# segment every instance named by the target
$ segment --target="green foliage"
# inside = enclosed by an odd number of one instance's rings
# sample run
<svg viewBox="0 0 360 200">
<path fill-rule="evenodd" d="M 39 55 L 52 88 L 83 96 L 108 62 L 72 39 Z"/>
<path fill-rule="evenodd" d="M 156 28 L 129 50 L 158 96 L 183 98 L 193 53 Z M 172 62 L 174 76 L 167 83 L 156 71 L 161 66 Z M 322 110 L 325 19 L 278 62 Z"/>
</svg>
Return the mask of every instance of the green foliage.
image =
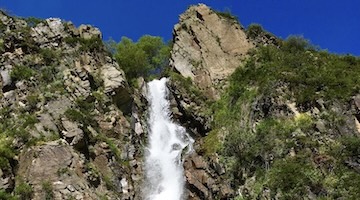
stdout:
<svg viewBox="0 0 360 200">
<path fill-rule="evenodd" d="M 217 131 L 212 131 L 205 137 L 204 142 L 202 146 L 205 152 L 205 155 L 210 156 L 214 154 L 220 150 L 222 146 L 221 141 L 219 138 L 218 133 Z"/>
<path fill-rule="evenodd" d="M 250 24 L 247 29 L 246 32 L 247 36 L 252 39 L 254 39 L 258 36 L 264 33 L 264 31 L 261 25 L 259 24 Z"/>
<path fill-rule="evenodd" d="M 319 183 L 322 178 L 320 174 L 313 166 L 309 164 L 310 162 L 307 157 L 295 156 L 297 157 L 291 157 L 283 160 L 279 160 L 275 162 L 267 177 L 269 186 L 272 191 L 281 191 L 284 199 L 300 199 L 307 194 L 307 188 L 311 189 L 317 187 L 319 187 Z"/>
<path fill-rule="evenodd" d="M 216 14 L 227 19 L 228 19 L 234 23 L 238 23 L 240 24 L 238 17 L 232 14 L 230 9 L 226 9 L 223 11 L 215 11 Z"/>
<path fill-rule="evenodd" d="M 113 182 L 110 177 L 105 175 L 106 176 L 101 177 L 104 179 L 102 179 L 105 183 L 106 188 L 111 191 L 114 191 L 116 188 L 115 184 Z"/>
<path fill-rule="evenodd" d="M 229 86 L 220 100 L 213 105 L 214 117 L 214 128 L 211 132 L 216 132 L 217 136 L 226 135 L 221 148 L 215 151 L 221 155 L 228 169 L 228 176 L 230 181 L 237 186 L 245 184 L 246 178 L 255 177 L 254 183 L 246 183 L 253 194 L 249 199 L 254 199 L 260 196 L 265 187 L 271 190 L 271 199 L 277 194 L 282 199 L 300 199 L 312 192 L 318 199 L 336 199 L 342 197 L 346 199 L 356 199 L 359 193 L 360 183 L 357 178 L 359 174 L 355 171 L 354 163 L 360 153 L 360 139 L 356 136 L 344 136 L 339 138 L 324 131 L 319 134 L 314 123 L 318 120 L 326 121 L 326 129 L 332 131 L 346 125 L 346 118 L 340 113 L 328 110 L 317 115 L 307 114 L 316 104 L 317 100 L 322 99 L 328 102 L 334 102 L 347 105 L 353 95 L 357 94 L 360 89 L 360 59 L 356 57 L 347 55 L 341 56 L 319 51 L 304 38 L 293 36 L 275 46 L 271 45 L 260 47 L 249 56 L 244 65 L 235 70 L 229 80 Z M 263 113 L 263 100 L 267 106 L 267 98 L 271 99 L 280 94 L 284 101 L 295 101 L 300 112 L 294 117 L 283 114 L 278 115 L 272 112 L 267 114 Z M 264 30 L 256 24 L 248 28 L 249 37 L 255 37 Z M 205 147 L 213 143 L 213 135 L 205 137 Z"/>
<path fill-rule="evenodd" d="M 29 80 L 30 78 L 31 77 L 35 75 L 35 71 L 30 68 L 22 65 L 18 65 L 14 67 L 11 72 L 10 75 L 12 79 L 13 80 L 17 81 L 22 80 Z"/>
<path fill-rule="evenodd" d="M 46 84 L 53 82 L 56 78 L 57 71 L 55 67 L 52 65 L 50 66 L 45 66 L 41 68 L 40 73 L 40 78 L 39 76 L 40 81 L 42 81 L 44 83 L 48 83 Z"/>
<path fill-rule="evenodd" d="M 146 35 L 142 37 L 135 43 L 129 38 L 123 37 L 118 45 L 114 56 L 122 69 L 123 69 L 129 81 L 130 80 L 142 76 L 148 78 L 152 74 L 158 74 L 167 66 L 170 54 L 170 47 L 164 43 L 160 37 Z"/>
<path fill-rule="evenodd" d="M 0 137 L 0 169 L 10 169 L 10 159 L 11 161 L 16 154 L 14 149 L 12 146 L 12 138 L 8 137 L 7 137 L 3 134 L 1 134 Z"/>
<path fill-rule="evenodd" d="M 89 39 L 82 39 L 81 37 L 80 42 L 81 44 L 80 51 L 86 51 L 90 52 L 99 51 L 103 49 L 103 44 L 101 39 L 97 37 L 93 37 Z"/>
<path fill-rule="evenodd" d="M 33 194 L 33 188 L 28 184 L 20 180 L 19 179 L 20 183 L 15 187 L 15 193 L 19 198 L 21 200 L 27 200 L 32 198 Z"/>
<path fill-rule="evenodd" d="M 0 52 L 5 52 L 4 40 L 2 38 L 0 38 Z M 0 28 L 1 29 L 1 28 Z M 1 30 L 0 30 L 1 31 Z"/>
<path fill-rule="evenodd" d="M 60 177 L 65 174 L 66 174 L 70 175 L 70 171 L 68 167 L 63 167 L 65 168 L 60 168 L 57 170 L 57 174 L 59 178 Z"/>
<path fill-rule="evenodd" d="M 18 37 L 19 41 L 17 41 L 17 47 L 21 47 L 22 51 L 26 54 L 36 53 L 38 52 L 40 48 L 38 44 L 36 43 L 31 35 L 31 27 L 29 26 L 25 26 L 27 27 L 23 27 L 13 30 L 13 33 L 16 34 L 22 37 Z M 7 38 L 11 37 L 11 34 L 8 34 L 3 37 Z"/>
<path fill-rule="evenodd" d="M 64 113 L 67 118 L 73 121 L 82 121 L 83 115 L 80 111 L 70 108 L 66 110 L 65 113 Z"/>
<path fill-rule="evenodd" d="M 85 99 L 77 99 L 76 102 L 77 108 L 70 108 L 65 111 L 64 115 L 69 119 L 80 123 L 85 127 L 89 126 L 90 125 L 94 127 L 97 127 L 97 124 L 93 117 L 92 111 L 94 110 L 94 103 L 93 101 L 89 101 Z"/>
<path fill-rule="evenodd" d="M 239 97 L 243 91 L 250 87 L 258 87 L 261 94 L 276 83 L 283 82 L 289 85 L 296 99 L 296 103 L 304 107 L 319 98 L 325 98 L 329 100 L 337 99 L 342 100 L 347 100 L 360 89 L 360 60 L 356 58 L 338 56 L 323 52 L 315 51 L 311 44 L 306 40 L 300 37 L 291 37 L 284 41 L 280 49 L 270 45 L 265 47 L 261 47 L 254 56 L 247 61 L 244 67 L 238 68 L 231 77 L 230 94 L 235 99 Z"/>
<path fill-rule="evenodd" d="M 33 17 L 29 17 L 24 19 L 26 21 L 28 26 L 30 27 L 34 27 L 41 23 L 45 23 L 45 20 Z"/>
<path fill-rule="evenodd" d="M 49 48 L 44 48 L 40 49 L 40 54 L 42 57 L 44 61 L 45 66 L 46 65 L 51 65 L 56 61 L 58 61 L 59 57 L 58 53 L 54 50 Z"/>
<path fill-rule="evenodd" d="M 86 39 L 78 37 L 66 37 L 65 39 L 64 37 L 64 42 L 68 44 L 73 47 L 77 46 L 75 45 L 80 45 L 79 51 L 86 51 L 90 52 L 99 51 L 103 49 L 104 47 L 103 43 L 101 39 L 97 37 L 93 37 L 89 39 Z"/>
<path fill-rule="evenodd" d="M 28 94 L 30 95 L 26 96 L 26 99 L 28 104 L 30 108 L 31 109 L 35 109 L 37 104 L 39 101 L 39 95 L 37 94 Z"/>
<path fill-rule="evenodd" d="M 42 183 L 42 188 L 45 194 L 45 200 L 50 200 L 54 199 L 54 197 L 53 188 L 51 183 L 47 181 L 46 181 Z"/>
<path fill-rule="evenodd" d="M 16 200 L 17 198 L 8 193 L 3 190 L 0 190 L 0 200 Z"/>
<path fill-rule="evenodd" d="M 345 136 L 340 139 L 342 140 L 340 140 L 343 146 L 343 148 L 341 152 L 342 156 L 344 156 L 347 158 L 351 158 L 351 157 L 355 158 L 360 155 L 360 138 L 356 136 Z"/>
<path fill-rule="evenodd" d="M 1 21 L 0 22 L 0 33 L 2 33 L 6 30 L 7 26 Z"/>
</svg>

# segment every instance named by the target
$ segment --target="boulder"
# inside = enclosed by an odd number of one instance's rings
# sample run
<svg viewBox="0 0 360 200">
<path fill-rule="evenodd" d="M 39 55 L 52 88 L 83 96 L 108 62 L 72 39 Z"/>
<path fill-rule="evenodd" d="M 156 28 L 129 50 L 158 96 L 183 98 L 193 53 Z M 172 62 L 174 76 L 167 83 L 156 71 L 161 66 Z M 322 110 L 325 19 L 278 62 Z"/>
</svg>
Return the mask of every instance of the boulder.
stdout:
<svg viewBox="0 0 360 200">
<path fill-rule="evenodd" d="M 64 128 L 64 130 L 62 132 L 63 135 L 70 145 L 75 145 L 79 143 L 83 138 L 84 137 L 84 133 L 82 129 L 79 128 L 79 124 L 75 122 L 69 121 L 68 119 L 64 118 L 62 118 L 62 125 Z"/>
</svg>

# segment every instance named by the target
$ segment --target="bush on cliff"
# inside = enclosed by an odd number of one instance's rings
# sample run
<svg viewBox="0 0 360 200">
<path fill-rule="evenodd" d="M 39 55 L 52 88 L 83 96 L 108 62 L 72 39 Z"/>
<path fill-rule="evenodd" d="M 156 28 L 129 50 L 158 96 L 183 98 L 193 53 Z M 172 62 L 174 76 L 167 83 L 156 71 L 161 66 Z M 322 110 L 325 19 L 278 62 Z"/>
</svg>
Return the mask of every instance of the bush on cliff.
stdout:
<svg viewBox="0 0 360 200">
<path fill-rule="evenodd" d="M 126 37 L 123 37 L 117 46 L 114 56 L 122 69 L 123 69 L 127 77 L 130 81 L 135 78 L 142 76 L 146 78 L 153 74 L 159 74 L 167 66 L 170 54 L 170 47 L 166 44 L 163 41 L 160 37 L 145 35 L 136 42 L 134 42 L 130 39 Z"/>
</svg>

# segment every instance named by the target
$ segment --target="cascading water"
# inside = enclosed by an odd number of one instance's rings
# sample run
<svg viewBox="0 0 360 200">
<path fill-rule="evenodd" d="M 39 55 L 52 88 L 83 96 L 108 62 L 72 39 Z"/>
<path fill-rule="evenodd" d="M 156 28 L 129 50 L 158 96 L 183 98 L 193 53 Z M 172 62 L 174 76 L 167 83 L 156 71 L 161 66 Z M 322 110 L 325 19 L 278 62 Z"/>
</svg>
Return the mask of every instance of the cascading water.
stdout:
<svg viewBox="0 0 360 200">
<path fill-rule="evenodd" d="M 167 78 L 163 78 L 160 80 L 154 80 L 148 83 L 148 100 L 150 104 L 150 115 L 148 120 L 149 128 L 149 142 L 145 158 L 145 164 L 146 182 L 144 191 L 145 191 L 145 200 L 178 200 L 183 199 L 183 193 L 185 180 L 183 172 L 183 162 L 181 157 L 183 150 L 187 149 L 185 153 L 192 151 L 192 147 L 193 139 L 186 133 L 186 129 L 172 122 L 167 96 L 168 90 L 166 86 Z"/>
</svg>

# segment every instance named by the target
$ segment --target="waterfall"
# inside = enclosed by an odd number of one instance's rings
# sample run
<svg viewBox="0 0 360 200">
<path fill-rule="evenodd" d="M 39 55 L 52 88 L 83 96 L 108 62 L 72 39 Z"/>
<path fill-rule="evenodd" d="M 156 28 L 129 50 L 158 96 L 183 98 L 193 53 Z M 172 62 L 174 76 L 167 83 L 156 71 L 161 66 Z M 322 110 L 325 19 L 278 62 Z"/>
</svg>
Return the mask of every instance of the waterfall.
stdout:
<svg viewBox="0 0 360 200">
<path fill-rule="evenodd" d="M 169 107 L 169 101 L 167 98 L 168 90 L 166 86 L 167 78 L 163 78 L 160 80 L 154 80 L 148 83 L 148 92 L 147 97 L 150 104 L 150 114 L 148 119 L 149 129 L 149 141 L 145 157 L 145 188 L 144 188 L 146 200 L 179 200 L 183 199 L 184 188 L 185 180 L 183 167 L 182 152 L 187 153 L 192 151 L 192 146 L 193 140 L 186 132 L 185 128 L 178 125 L 171 120 L 171 113 Z"/>
</svg>

